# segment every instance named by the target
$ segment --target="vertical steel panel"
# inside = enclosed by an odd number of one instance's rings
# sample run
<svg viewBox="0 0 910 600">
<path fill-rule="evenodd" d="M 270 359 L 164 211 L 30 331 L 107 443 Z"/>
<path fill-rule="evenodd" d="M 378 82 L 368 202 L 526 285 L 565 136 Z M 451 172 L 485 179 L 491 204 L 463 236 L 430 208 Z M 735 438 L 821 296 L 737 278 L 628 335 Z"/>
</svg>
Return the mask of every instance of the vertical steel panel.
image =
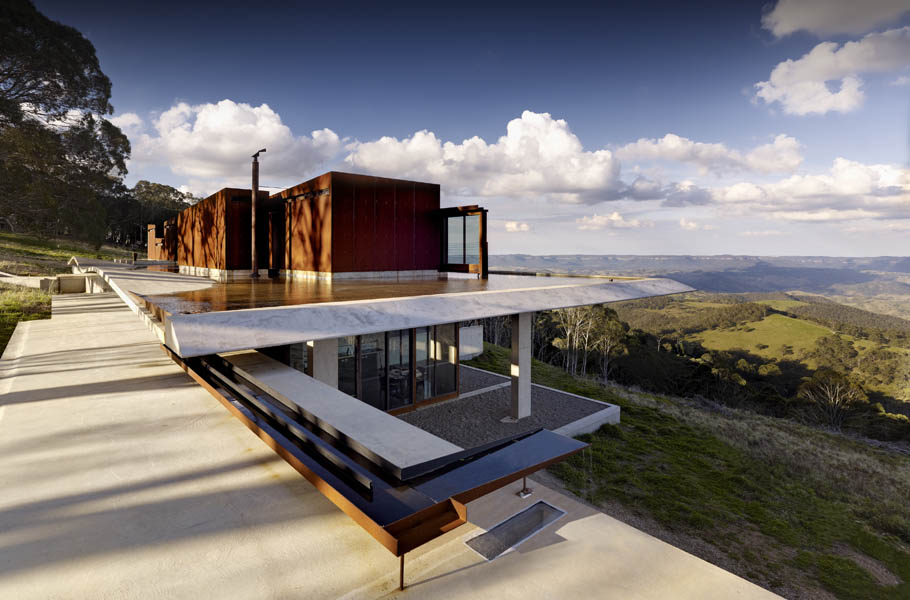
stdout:
<svg viewBox="0 0 910 600">
<path fill-rule="evenodd" d="M 431 184 L 415 184 L 415 248 L 414 269 L 439 269 L 439 259 L 438 252 L 441 242 L 441 228 L 438 215 L 439 205 L 439 186 Z"/>
<path fill-rule="evenodd" d="M 354 204 L 354 228 L 352 237 L 354 257 L 353 271 L 369 271 L 378 270 L 379 256 L 382 251 L 376 247 L 374 239 L 375 215 L 375 192 L 374 187 L 375 179 L 371 177 L 358 178 L 353 182 Z"/>
<path fill-rule="evenodd" d="M 354 270 L 354 242 L 353 237 L 355 230 L 354 222 L 355 216 L 355 208 L 352 183 L 345 178 L 333 176 L 332 185 L 332 271 L 337 272 L 349 272 Z"/>
<path fill-rule="evenodd" d="M 375 224 L 375 235 L 374 240 L 376 251 L 374 255 L 376 262 L 375 267 L 379 270 L 397 270 L 397 251 L 398 243 L 395 230 L 395 183 L 385 180 L 376 183 Z"/>
<path fill-rule="evenodd" d="M 396 191 L 395 198 L 396 211 L 395 226 L 395 234 L 397 250 L 396 265 L 397 270 L 409 270 L 414 268 L 414 182 L 399 181 L 395 186 Z"/>
</svg>

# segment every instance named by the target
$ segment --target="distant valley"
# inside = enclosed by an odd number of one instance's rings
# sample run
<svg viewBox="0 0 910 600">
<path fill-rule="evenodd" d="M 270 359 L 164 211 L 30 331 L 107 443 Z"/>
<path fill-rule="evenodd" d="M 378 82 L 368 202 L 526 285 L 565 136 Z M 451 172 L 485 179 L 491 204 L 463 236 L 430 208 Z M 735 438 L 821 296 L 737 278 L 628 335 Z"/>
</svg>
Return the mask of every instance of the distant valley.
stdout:
<svg viewBox="0 0 910 600">
<path fill-rule="evenodd" d="M 691 255 L 542 255 L 511 254 L 490 256 L 491 268 L 514 271 L 576 274 L 666 276 L 703 291 L 716 293 L 783 292 L 795 291 L 822 295 L 840 303 L 878 313 L 910 318 L 910 257 L 847 257 L 791 256 L 781 257 L 734 255 L 695 256 Z"/>
</svg>

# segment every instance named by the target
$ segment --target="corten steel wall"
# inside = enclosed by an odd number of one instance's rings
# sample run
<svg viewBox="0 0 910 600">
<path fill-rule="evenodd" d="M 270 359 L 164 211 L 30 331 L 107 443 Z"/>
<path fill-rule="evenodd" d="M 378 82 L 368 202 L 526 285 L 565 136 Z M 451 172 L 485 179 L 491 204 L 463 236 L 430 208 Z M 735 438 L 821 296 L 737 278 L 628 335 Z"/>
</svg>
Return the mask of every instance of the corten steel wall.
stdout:
<svg viewBox="0 0 910 600">
<path fill-rule="evenodd" d="M 284 206 L 285 221 L 284 268 L 301 271 L 332 272 L 331 238 L 332 230 L 331 195 L 331 172 L 321 176 L 288 189 L 275 195 L 270 199 L 286 202 Z"/>
<path fill-rule="evenodd" d="M 220 269 L 225 269 L 225 232 L 224 228 L 225 198 L 224 189 L 180 212 L 177 218 L 177 263 L 183 265 Z"/>
<path fill-rule="evenodd" d="M 225 215 L 225 268 L 231 270 L 244 270 L 251 269 L 251 190 L 227 188 L 218 192 L 224 197 Z M 270 201 L 268 192 L 260 191 L 257 197 L 257 267 L 266 270 L 269 266 L 269 211 L 277 202 Z"/>
<path fill-rule="evenodd" d="M 177 218 L 175 217 L 158 224 L 148 224 L 147 251 L 148 260 L 176 261 L 177 247 L 177 230 L 176 228 Z"/>
<path fill-rule="evenodd" d="M 331 267 L 333 272 L 348 272 L 406 270 L 437 270 L 440 264 L 441 225 L 439 221 L 440 185 L 333 172 L 331 182 L 332 232 Z"/>
<path fill-rule="evenodd" d="M 156 224 L 149 224 L 147 227 L 148 232 L 147 237 L 147 258 L 150 260 L 161 260 L 158 256 L 162 253 L 159 245 L 163 240 L 157 237 L 156 232 Z"/>
</svg>

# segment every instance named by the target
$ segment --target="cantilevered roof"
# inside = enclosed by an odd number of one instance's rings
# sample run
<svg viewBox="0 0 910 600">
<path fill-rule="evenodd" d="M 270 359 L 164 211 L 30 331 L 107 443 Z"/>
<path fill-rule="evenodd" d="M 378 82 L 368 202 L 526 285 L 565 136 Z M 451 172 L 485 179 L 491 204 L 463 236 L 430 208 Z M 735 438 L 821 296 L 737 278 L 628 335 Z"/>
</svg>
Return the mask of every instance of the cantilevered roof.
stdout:
<svg viewBox="0 0 910 600">
<path fill-rule="evenodd" d="M 332 281 L 261 279 L 222 284 L 209 279 L 98 261 L 84 261 L 81 270 L 98 272 L 127 303 L 137 309 L 143 304 L 163 322 L 165 344 L 180 356 L 189 357 L 424 326 L 560 308 L 589 305 L 693 291 L 691 287 L 667 278 L 625 279 L 491 275 L 488 279 L 452 274 L 420 279 L 343 279 Z"/>
<path fill-rule="evenodd" d="M 227 286 L 213 286 L 205 290 L 166 297 L 146 297 L 147 301 L 166 313 L 166 345 L 180 355 L 186 357 L 386 331 L 568 307 L 589 305 L 692 291 L 690 287 L 672 280 L 659 278 L 619 280 L 573 278 L 545 278 L 491 275 L 489 279 L 442 279 L 387 282 L 380 280 L 344 281 L 318 285 L 288 282 L 287 304 L 266 296 L 250 297 L 266 289 L 253 284 L 234 284 L 245 286 L 245 295 L 232 296 Z"/>
</svg>

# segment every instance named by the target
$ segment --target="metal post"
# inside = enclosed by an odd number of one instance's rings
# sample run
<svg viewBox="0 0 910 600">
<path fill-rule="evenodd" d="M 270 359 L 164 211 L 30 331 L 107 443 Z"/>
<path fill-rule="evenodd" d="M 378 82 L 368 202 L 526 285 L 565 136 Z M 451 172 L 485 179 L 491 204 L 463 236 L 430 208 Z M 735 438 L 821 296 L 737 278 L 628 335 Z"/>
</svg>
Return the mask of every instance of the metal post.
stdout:
<svg viewBox="0 0 910 600">
<path fill-rule="evenodd" d="M 261 152 L 266 152 L 266 149 L 261 149 L 252 156 L 252 187 L 251 210 L 251 278 L 259 278 L 257 256 L 256 221 L 257 201 L 259 182 L 259 166 L 258 157 Z"/>
<path fill-rule="evenodd" d="M 522 488 L 517 494 L 520 498 L 525 499 L 532 495 L 533 489 L 529 488 L 527 484 L 527 478 L 523 476 L 523 481 Z"/>
</svg>

